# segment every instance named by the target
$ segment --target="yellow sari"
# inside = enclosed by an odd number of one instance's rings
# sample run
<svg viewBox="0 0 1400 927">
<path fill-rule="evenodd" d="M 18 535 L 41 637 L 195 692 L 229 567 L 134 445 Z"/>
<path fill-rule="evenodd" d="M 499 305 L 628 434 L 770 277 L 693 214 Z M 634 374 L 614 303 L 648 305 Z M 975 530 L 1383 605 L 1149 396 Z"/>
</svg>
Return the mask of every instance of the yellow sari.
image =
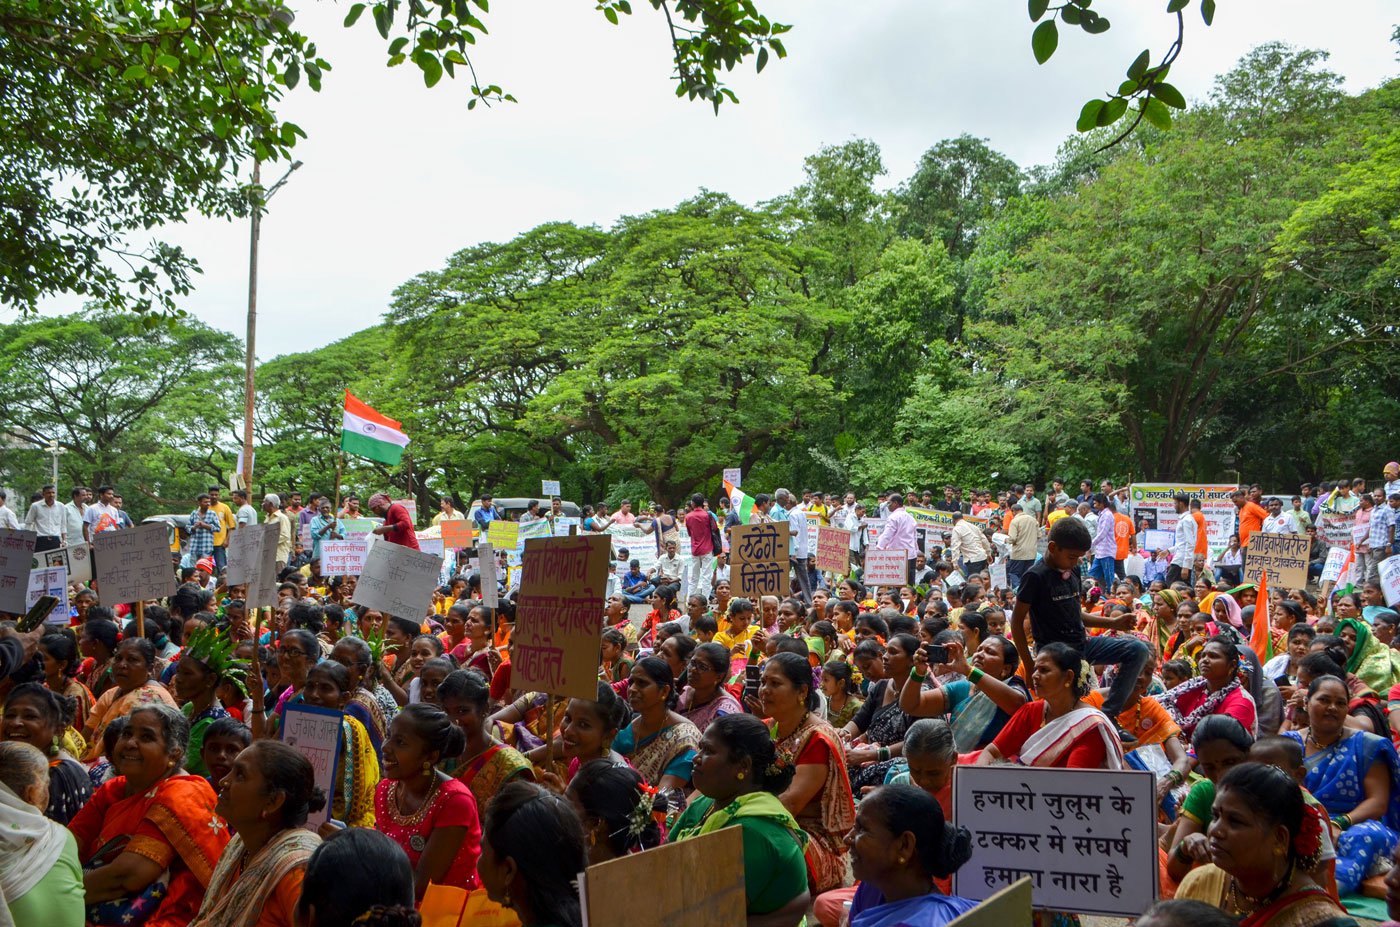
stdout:
<svg viewBox="0 0 1400 927">
<path fill-rule="evenodd" d="M 149 681 L 141 686 L 124 694 L 115 686 L 106 690 L 93 706 L 84 729 L 92 731 L 91 739 L 80 758 L 84 763 L 93 764 L 101 758 L 103 747 L 103 733 L 113 720 L 127 715 L 137 707 L 158 703 L 163 703 L 173 708 L 179 708 L 167 690 L 157 682 Z"/>
</svg>

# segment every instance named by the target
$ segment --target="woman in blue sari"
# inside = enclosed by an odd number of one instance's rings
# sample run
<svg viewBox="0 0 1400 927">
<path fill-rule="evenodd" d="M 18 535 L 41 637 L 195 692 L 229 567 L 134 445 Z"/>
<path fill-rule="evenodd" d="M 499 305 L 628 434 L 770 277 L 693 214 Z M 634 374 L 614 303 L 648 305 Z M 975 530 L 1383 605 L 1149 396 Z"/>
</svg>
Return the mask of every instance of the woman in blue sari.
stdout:
<svg viewBox="0 0 1400 927">
<path fill-rule="evenodd" d="M 884 785 L 863 798 L 857 809 L 856 823 L 848 838 L 853 873 L 860 883 L 850 907 L 849 927 L 941 927 L 977 906 L 975 901 L 940 893 L 933 879 L 946 879 L 971 857 L 971 835 L 967 830 L 945 822 L 941 807 L 931 795 L 911 785 Z"/>
<path fill-rule="evenodd" d="M 1390 739 L 1344 726 L 1350 697 L 1344 682 L 1335 676 L 1319 676 L 1309 686 L 1307 704 L 1308 728 L 1285 733 L 1304 745 L 1306 774 L 1305 786 L 1325 806 L 1333 824 L 1342 832 L 1337 842 L 1336 880 L 1341 894 L 1354 893 L 1378 860 L 1388 859 L 1400 841 L 1400 760 Z"/>
</svg>

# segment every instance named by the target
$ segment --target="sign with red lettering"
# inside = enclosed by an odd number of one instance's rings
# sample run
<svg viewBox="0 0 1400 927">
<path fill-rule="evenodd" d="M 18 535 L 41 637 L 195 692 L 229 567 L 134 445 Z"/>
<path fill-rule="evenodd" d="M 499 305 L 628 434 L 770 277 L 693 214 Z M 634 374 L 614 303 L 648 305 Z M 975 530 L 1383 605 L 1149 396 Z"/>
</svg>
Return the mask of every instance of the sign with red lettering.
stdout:
<svg viewBox="0 0 1400 927">
<path fill-rule="evenodd" d="M 830 526 L 820 526 L 817 530 L 816 568 L 820 571 L 828 571 L 843 575 L 848 569 L 852 531 Z"/>
<path fill-rule="evenodd" d="M 517 599 L 512 660 L 512 687 L 527 691 L 540 691 L 560 696 L 593 700 L 597 694 L 597 676 L 608 568 L 611 557 L 610 539 L 603 534 L 568 537 L 528 538 L 524 546 L 520 591 Z"/>
</svg>

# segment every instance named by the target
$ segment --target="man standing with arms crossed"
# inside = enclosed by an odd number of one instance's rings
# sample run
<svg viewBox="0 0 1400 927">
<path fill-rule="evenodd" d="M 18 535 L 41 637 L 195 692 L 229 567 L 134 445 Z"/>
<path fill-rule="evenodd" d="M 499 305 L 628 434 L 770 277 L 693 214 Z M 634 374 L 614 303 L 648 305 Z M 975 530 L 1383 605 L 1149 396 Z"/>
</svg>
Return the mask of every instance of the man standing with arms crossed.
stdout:
<svg viewBox="0 0 1400 927">
<path fill-rule="evenodd" d="M 1079 564 L 1093 544 L 1086 526 L 1077 519 L 1063 518 L 1051 529 L 1046 554 L 1022 576 L 1011 621 L 1013 640 L 1027 667 L 1031 665 L 1033 652 L 1028 642 L 1032 635 L 1038 647 L 1057 641 L 1073 647 L 1090 664 L 1118 665 L 1117 674 L 1102 707 L 1124 744 L 1135 743 L 1137 738 L 1118 726 L 1117 720 L 1152 655 L 1147 644 L 1135 637 L 1088 636 L 1085 626 L 1124 631 L 1133 630 L 1136 620 L 1130 613 L 1113 618 L 1085 613 L 1082 607 Z"/>
<path fill-rule="evenodd" d="M 1171 554 L 1172 560 L 1168 568 L 1165 579 L 1168 586 L 1177 581 L 1190 582 L 1190 576 L 1196 553 L 1197 523 L 1189 514 L 1189 497 L 1183 494 L 1179 494 L 1173 497 L 1174 506 L 1178 515 Z"/>
</svg>

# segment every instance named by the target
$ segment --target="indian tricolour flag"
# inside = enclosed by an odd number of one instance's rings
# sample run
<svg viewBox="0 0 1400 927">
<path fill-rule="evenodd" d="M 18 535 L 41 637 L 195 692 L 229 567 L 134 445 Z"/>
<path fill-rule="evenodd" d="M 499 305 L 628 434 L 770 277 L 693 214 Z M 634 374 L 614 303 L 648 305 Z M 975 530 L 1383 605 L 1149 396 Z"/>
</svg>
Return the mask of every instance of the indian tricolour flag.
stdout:
<svg viewBox="0 0 1400 927">
<path fill-rule="evenodd" d="M 740 524 L 748 525 L 754 504 L 754 499 L 744 493 L 737 487 L 728 481 L 724 481 L 724 486 L 730 500 L 732 510 L 736 513 Z"/>
<path fill-rule="evenodd" d="M 1328 613 L 1332 614 L 1337 594 L 1349 594 L 1354 591 L 1355 581 L 1355 544 L 1352 543 L 1345 559 L 1342 564 L 1337 580 L 1329 595 L 1328 608 Z"/>
<path fill-rule="evenodd" d="M 386 417 L 358 399 L 346 389 L 341 447 L 345 452 L 387 464 L 398 464 L 410 439 L 403 433 L 401 423 Z"/>
</svg>

